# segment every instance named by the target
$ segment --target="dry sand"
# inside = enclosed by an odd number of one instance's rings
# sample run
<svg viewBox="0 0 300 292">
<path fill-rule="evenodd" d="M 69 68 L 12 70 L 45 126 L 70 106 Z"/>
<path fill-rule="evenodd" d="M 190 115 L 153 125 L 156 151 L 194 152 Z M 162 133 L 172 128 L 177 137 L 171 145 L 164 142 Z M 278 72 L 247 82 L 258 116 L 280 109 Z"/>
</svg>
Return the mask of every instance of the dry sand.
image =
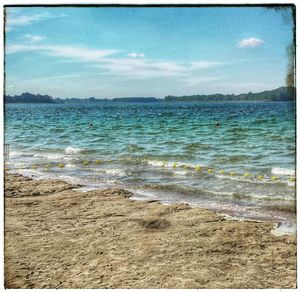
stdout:
<svg viewBox="0 0 300 292">
<path fill-rule="evenodd" d="M 275 237 L 270 232 L 274 225 L 270 223 L 228 221 L 210 211 L 181 204 L 167 206 L 156 202 L 144 202 L 127 199 L 132 195 L 128 191 L 111 189 L 83 192 L 73 190 L 76 186 L 57 180 L 32 180 L 19 175 L 5 174 L 5 288 L 283 288 L 296 287 L 296 236 Z"/>
</svg>

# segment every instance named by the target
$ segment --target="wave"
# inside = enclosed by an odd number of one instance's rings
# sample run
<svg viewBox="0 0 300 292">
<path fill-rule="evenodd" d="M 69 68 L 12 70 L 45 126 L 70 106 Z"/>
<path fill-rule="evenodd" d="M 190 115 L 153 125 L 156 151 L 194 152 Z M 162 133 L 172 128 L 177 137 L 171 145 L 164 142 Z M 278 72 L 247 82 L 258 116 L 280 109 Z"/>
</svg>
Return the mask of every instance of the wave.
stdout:
<svg viewBox="0 0 300 292">
<path fill-rule="evenodd" d="M 158 167 L 162 167 L 167 165 L 167 162 L 155 160 L 150 160 L 146 162 L 149 163 L 147 164 Z"/>
<path fill-rule="evenodd" d="M 287 181 L 286 185 L 287 183 L 287 186 L 291 187 L 295 187 L 296 186 L 296 182 L 291 181 Z"/>
<path fill-rule="evenodd" d="M 283 211 L 284 213 L 284 211 L 296 213 L 296 202 L 295 200 L 292 200 L 285 202 L 285 204 L 276 204 L 276 203 L 271 205 L 270 207 L 269 205 L 269 209 L 279 211 Z"/>
<path fill-rule="evenodd" d="M 33 153 L 24 152 L 20 151 L 10 151 L 9 154 L 10 157 L 21 157 L 19 156 L 26 157 L 34 157 L 35 154 Z"/>
<path fill-rule="evenodd" d="M 73 164 L 66 164 L 65 167 L 68 168 L 77 168 L 77 166 Z"/>
<path fill-rule="evenodd" d="M 114 175 L 125 176 L 126 174 L 125 172 L 119 169 L 101 169 L 98 171 L 103 172 L 105 172 L 103 173 Z"/>
<path fill-rule="evenodd" d="M 197 195 L 204 194 L 203 190 L 194 188 L 189 186 L 180 185 L 174 184 L 145 184 L 144 183 L 143 188 L 148 189 L 150 189 L 162 191 L 166 191 L 184 194 L 192 195 L 197 194 Z"/>
<path fill-rule="evenodd" d="M 255 184 L 274 184 L 283 183 L 289 186 L 294 186 L 296 182 L 286 179 L 277 177 L 273 179 L 273 178 L 269 176 L 265 176 L 257 175 L 246 173 L 240 173 L 233 171 L 233 175 L 230 171 L 224 172 L 223 170 L 211 168 L 214 171 L 209 175 L 213 174 L 216 178 L 223 179 L 228 179 L 233 181 L 244 182 Z M 190 163 L 175 162 L 155 160 L 146 160 L 145 162 L 150 165 L 156 167 L 164 169 L 170 170 L 175 174 L 173 175 L 188 176 L 192 175 L 201 176 L 206 175 L 209 169 L 208 166 Z M 285 173 L 287 175 L 292 175 L 295 173 L 285 169 L 280 169 L 281 174 Z M 237 160 L 244 159 L 245 156 L 240 156 L 236 157 L 232 157 L 232 161 Z M 279 175 L 279 170 L 277 173 L 275 168 L 276 173 L 272 173 L 278 175 Z M 200 171 L 197 169 L 200 168 Z"/>
<path fill-rule="evenodd" d="M 274 196 L 270 194 L 263 194 L 265 195 L 260 194 L 246 193 L 233 192 L 215 191 L 208 191 L 212 194 L 216 196 L 220 196 L 231 197 L 235 199 L 240 200 L 245 199 L 243 200 L 248 200 L 253 201 L 251 200 L 260 201 L 289 201 L 294 202 L 295 198 L 291 197 L 281 196 Z"/>
<path fill-rule="evenodd" d="M 131 152 L 139 151 L 144 150 L 144 148 L 135 144 L 130 144 L 126 146 L 126 149 L 130 151 Z"/>
<path fill-rule="evenodd" d="M 278 167 L 274 167 L 273 169 L 272 167 L 271 173 L 273 174 L 280 175 L 284 175 L 295 176 L 295 171 L 292 169 L 282 168 Z"/>
<path fill-rule="evenodd" d="M 20 156 L 24 154 L 23 152 L 17 151 L 10 151 L 9 154 L 11 156 Z"/>
<path fill-rule="evenodd" d="M 171 168 L 175 168 L 174 169 L 179 167 L 182 168 L 193 169 L 197 167 L 198 166 L 197 164 L 189 163 L 177 162 L 173 161 L 173 162 L 168 161 L 154 160 L 149 160 L 148 159 L 147 164 L 157 167 Z"/>
<path fill-rule="evenodd" d="M 212 199 L 213 197 L 218 198 L 226 198 L 236 200 L 255 201 L 268 202 L 272 201 L 273 202 L 285 201 L 286 202 L 294 202 L 296 197 L 286 196 L 274 196 L 271 194 L 266 194 L 244 193 L 227 191 L 207 190 L 184 185 L 168 184 L 146 184 L 142 186 L 146 189 L 151 189 L 159 191 L 165 191 L 169 192 L 176 193 L 193 197 L 206 198 Z"/>
<path fill-rule="evenodd" d="M 29 169 L 25 168 L 27 169 L 12 169 L 11 172 L 18 173 L 23 175 L 27 177 L 32 177 L 36 179 L 46 179 L 51 178 L 51 175 L 45 173 L 41 170 L 37 170 Z"/>
<path fill-rule="evenodd" d="M 189 173 L 186 171 L 174 171 L 174 175 L 179 176 L 185 176 Z"/>
<path fill-rule="evenodd" d="M 94 154 L 98 152 L 96 149 L 80 149 L 78 153 L 90 155 L 90 154 Z"/>
<path fill-rule="evenodd" d="M 53 153 L 53 149 L 49 150 L 45 149 L 42 150 L 42 152 L 40 148 L 36 153 L 25 152 L 23 151 L 10 151 L 9 156 L 13 158 L 24 157 L 31 157 L 35 159 L 41 159 L 56 160 L 67 159 L 66 155 L 64 154 L 71 155 L 76 154 L 81 152 L 82 150 L 79 148 L 75 148 L 70 146 L 66 148 L 64 153 Z"/>
<path fill-rule="evenodd" d="M 181 142 L 173 140 L 167 140 L 169 141 L 164 141 L 159 144 L 163 145 L 180 145 L 181 143 Z"/>
<path fill-rule="evenodd" d="M 237 156 L 233 156 L 227 157 L 229 156 L 225 157 L 223 156 L 219 158 L 217 158 L 215 159 L 218 164 L 231 163 L 239 162 L 251 159 L 253 158 L 249 155 L 235 155 Z"/>
<path fill-rule="evenodd" d="M 36 158 L 45 158 L 51 160 L 56 160 L 63 159 L 64 157 L 64 155 L 63 154 L 47 153 L 39 154 L 41 153 L 37 154 L 32 155 Z"/>
<path fill-rule="evenodd" d="M 213 147 L 207 144 L 199 143 L 195 142 L 197 143 L 192 143 L 188 144 L 185 146 L 184 147 L 185 150 L 189 150 L 190 151 L 198 149 L 200 149 L 204 150 L 204 149 L 208 150 L 213 149 Z"/>
<path fill-rule="evenodd" d="M 73 146 L 68 146 L 67 148 L 66 146 L 65 153 L 65 154 L 70 155 L 72 155 L 80 153 L 82 150 L 83 149 L 72 147 Z"/>
<path fill-rule="evenodd" d="M 254 120 L 254 124 L 259 124 L 257 125 L 264 124 L 270 124 L 274 122 L 275 122 L 275 118 L 263 119 L 265 118 L 256 118 L 258 119 Z"/>
<path fill-rule="evenodd" d="M 231 175 L 227 173 L 223 173 L 225 174 L 216 174 L 217 178 L 230 180 L 243 183 L 249 183 L 257 185 L 258 184 L 262 185 L 262 184 L 266 185 L 275 184 L 284 184 L 288 186 L 293 187 L 295 186 L 295 181 L 290 181 L 287 179 L 280 178 L 278 177 L 274 178 L 266 176 L 252 176 L 254 175 L 246 176 L 241 174 L 237 174 Z"/>
<path fill-rule="evenodd" d="M 248 128 L 244 127 L 236 126 L 238 127 L 234 127 L 228 130 L 230 131 L 227 131 L 231 134 L 240 134 L 238 133 L 242 134 L 246 133 L 250 130 Z"/>
<path fill-rule="evenodd" d="M 49 128 L 50 133 L 51 132 L 58 133 L 62 133 L 66 131 L 66 129 L 65 128 L 51 127 L 53 128 Z"/>
</svg>

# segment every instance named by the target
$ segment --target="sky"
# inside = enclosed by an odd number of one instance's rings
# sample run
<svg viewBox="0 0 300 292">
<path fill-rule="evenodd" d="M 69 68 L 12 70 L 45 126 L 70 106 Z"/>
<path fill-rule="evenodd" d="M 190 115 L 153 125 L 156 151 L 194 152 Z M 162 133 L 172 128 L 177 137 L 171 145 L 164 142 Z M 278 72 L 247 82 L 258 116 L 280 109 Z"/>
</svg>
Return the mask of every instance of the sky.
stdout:
<svg viewBox="0 0 300 292">
<path fill-rule="evenodd" d="M 83 98 L 90 97 L 102 98 L 152 96 L 161 98 L 168 95 L 214 94 L 214 93 L 235 94 L 275 89 L 285 85 L 288 60 L 286 48 L 292 42 L 293 26 L 290 7 L 284 12 L 259 7 L 186 7 L 182 8 L 158 7 L 29 7 L 6 7 L 5 43 L 5 66 L 6 78 L 5 88 L 6 94 L 14 95 L 26 92 L 44 94 L 62 98 L 75 97 Z"/>
</svg>

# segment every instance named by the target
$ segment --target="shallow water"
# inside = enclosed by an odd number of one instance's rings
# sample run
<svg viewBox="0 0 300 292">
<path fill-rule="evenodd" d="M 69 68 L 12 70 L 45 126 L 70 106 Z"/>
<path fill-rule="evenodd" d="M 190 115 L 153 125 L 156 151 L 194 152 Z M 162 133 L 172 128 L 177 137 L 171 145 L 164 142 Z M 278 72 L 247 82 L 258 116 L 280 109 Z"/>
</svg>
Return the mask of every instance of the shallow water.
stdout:
<svg viewBox="0 0 300 292">
<path fill-rule="evenodd" d="M 91 103 L 49 104 L 6 104 L 5 109 L 5 143 L 10 144 L 10 153 L 8 165 L 19 172 L 37 177 L 57 177 L 85 185 L 85 189 L 112 186 L 124 187 L 134 191 L 136 199 L 155 198 L 166 202 L 183 201 L 195 205 L 217 210 L 233 216 L 278 221 L 295 220 L 295 104 L 286 102 L 258 103 L 137 103 L 113 102 Z M 222 126 L 216 127 L 216 122 L 220 122 Z"/>
</svg>

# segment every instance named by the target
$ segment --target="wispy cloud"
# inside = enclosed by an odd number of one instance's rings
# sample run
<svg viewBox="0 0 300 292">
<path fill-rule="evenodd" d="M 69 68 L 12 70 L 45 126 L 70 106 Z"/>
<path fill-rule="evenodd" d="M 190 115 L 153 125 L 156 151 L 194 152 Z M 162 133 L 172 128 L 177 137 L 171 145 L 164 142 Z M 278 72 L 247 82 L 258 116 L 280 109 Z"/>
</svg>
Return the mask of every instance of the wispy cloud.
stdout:
<svg viewBox="0 0 300 292">
<path fill-rule="evenodd" d="M 145 57 L 144 53 L 136 53 L 132 52 L 134 53 L 128 53 L 127 56 L 133 58 L 144 58 Z"/>
<path fill-rule="evenodd" d="M 203 70 L 219 66 L 222 66 L 226 64 L 225 62 L 206 61 L 188 62 L 183 62 L 165 61 L 153 59 L 146 58 L 142 59 L 120 58 L 116 58 L 108 57 L 110 58 L 105 58 L 99 63 L 93 64 L 88 66 L 100 68 L 105 68 L 112 74 L 116 74 L 125 76 L 126 78 L 143 79 L 166 77 L 171 77 L 188 78 L 193 75 L 203 71 Z"/>
<path fill-rule="evenodd" d="M 29 25 L 35 22 L 37 22 L 53 18 L 61 17 L 65 17 L 67 15 L 63 14 L 53 15 L 49 13 L 36 13 L 23 15 L 21 10 L 12 9 L 8 9 L 7 11 L 6 22 L 6 31 L 9 31 L 14 27 Z"/>
<path fill-rule="evenodd" d="M 46 53 L 53 56 L 65 58 L 69 58 L 77 61 L 87 63 L 96 62 L 100 62 L 104 57 L 112 55 L 118 53 L 119 51 L 114 49 L 110 50 L 100 49 L 93 49 L 84 47 L 74 46 L 44 46 L 39 49 L 41 49 Z"/>
<path fill-rule="evenodd" d="M 32 51 L 36 50 L 36 46 L 31 46 L 23 44 L 15 44 L 11 45 L 7 45 L 5 48 L 5 53 L 8 54 L 12 54 L 26 52 Z"/>
<path fill-rule="evenodd" d="M 207 69 L 225 65 L 225 62 L 213 61 L 207 61 L 181 62 L 169 61 L 147 58 L 141 53 L 128 53 L 126 57 L 120 57 L 116 55 L 122 51 L 114 49 L 109 50 L 99 49 L 93 49 L 80 46 L 45 45 L 38 43 L 39 39 L 38 36 L 27 35 L 27 39 L 33 41 L 27 43 L 6 45 L 6 54 L 14 54 L 24 52 L 33 52 L 50 56 L 58 57 L 63 59 L 81 63 L 87 68 L 99 69 L 99 72 L 105 72 L 109 75 L 121 76 L 126 79 L 137 79 L 142 80 L 165 77 L 172 78 L 176 78 L 181 81 L 190 80 L 185 83 L 191 85 L 211 80 L 216 77 L 198 77 L 204 75 L 201 73 Z M 138 56 L 133 57 L 132 54 L 138 54 Z M 192 78 L 198 76 L 197 80 Z"/>
<path fill-rule="evenodd" d="M 92 49 L 83 47 L 75 46 L 64 46 L 52 45 L 30 44 L 17 44 L 13 45 L 6 45 L 6 54 L 12 54 L 24 52 L 35 51 L 39 53 L 48 55 L 53 56 L 67 58 L 79 61 L 80 62 L 99 62 L 103 57 L 114 54 L 118 52 L 118 50 L 106 50 Z"/>
<path fill-rule="evenodd" d="M 206 69 L 207 69 L 224 65 L 226 64 L 225 62 L 215 61 L 196 61 L 191 63 L 191 67 L 193 70 Z"/>
<path fill-rule="evenodd" d="M 107 58 L 103 58 L 100 62 L 86 65 L 88 67 L 103 69 L 107 70 L 107 74 L 114 75 L 118 75 L 122 76 L 127 79 L 148 79 L 162 77 L 179 76 L 183 76 L 186 72 L 183 66 L 179 65 L 175 62 L 171 62 L 149 59 L 140 59 L 108 57 Z"/>
<path fill-rule="evenodd" d="M 23 39 L 26 41 L 33 43 L 39 42 L 45 39 L 47 37 L 43 36 L 37 35 L 26 34 L 22 36 L 22 40 Z"/>
<path fill-rule="evenodd" d="M 263 40 L 256 38 L 247 38 L 249 39 L 244 39 L 239 41 L 237 45 L 241 48 L 245 48 L 261 46 L 264 42 Z"/>
<path fill-rule="evenodd" d="M 110 74 L 121 75 L 128 79 L 145 79 L 167 77 L 176 77 L 184 79 L 188 78 L 198 72 L 211 67 L 207 62 L 206 66 L 199 66 L 194 63 L 179 63 L 172 61 L 165 61 L 152 59 L 148 59 L 114 58 L 111 57 L 107 58 L 103 58 L 101 62 L 88 65 L 90 67 L 99 68 L 103 68 L 107 69 Z M 216 67 L 216 64 L 212 65 Z M 221 65 L 221 62 L 218 63 Z"/>
<path fill-rule="evenodd" d="M 14 16 L 10 16 L 8 13 L 7 21 L 7 25 L 11 27 L 12 26 L 22 26 L 30 24 L 33 22 L 41 20 L 46 18 L 49 16 L 46 14 L 38 14 L 26 15 Z"/>
</svg>

